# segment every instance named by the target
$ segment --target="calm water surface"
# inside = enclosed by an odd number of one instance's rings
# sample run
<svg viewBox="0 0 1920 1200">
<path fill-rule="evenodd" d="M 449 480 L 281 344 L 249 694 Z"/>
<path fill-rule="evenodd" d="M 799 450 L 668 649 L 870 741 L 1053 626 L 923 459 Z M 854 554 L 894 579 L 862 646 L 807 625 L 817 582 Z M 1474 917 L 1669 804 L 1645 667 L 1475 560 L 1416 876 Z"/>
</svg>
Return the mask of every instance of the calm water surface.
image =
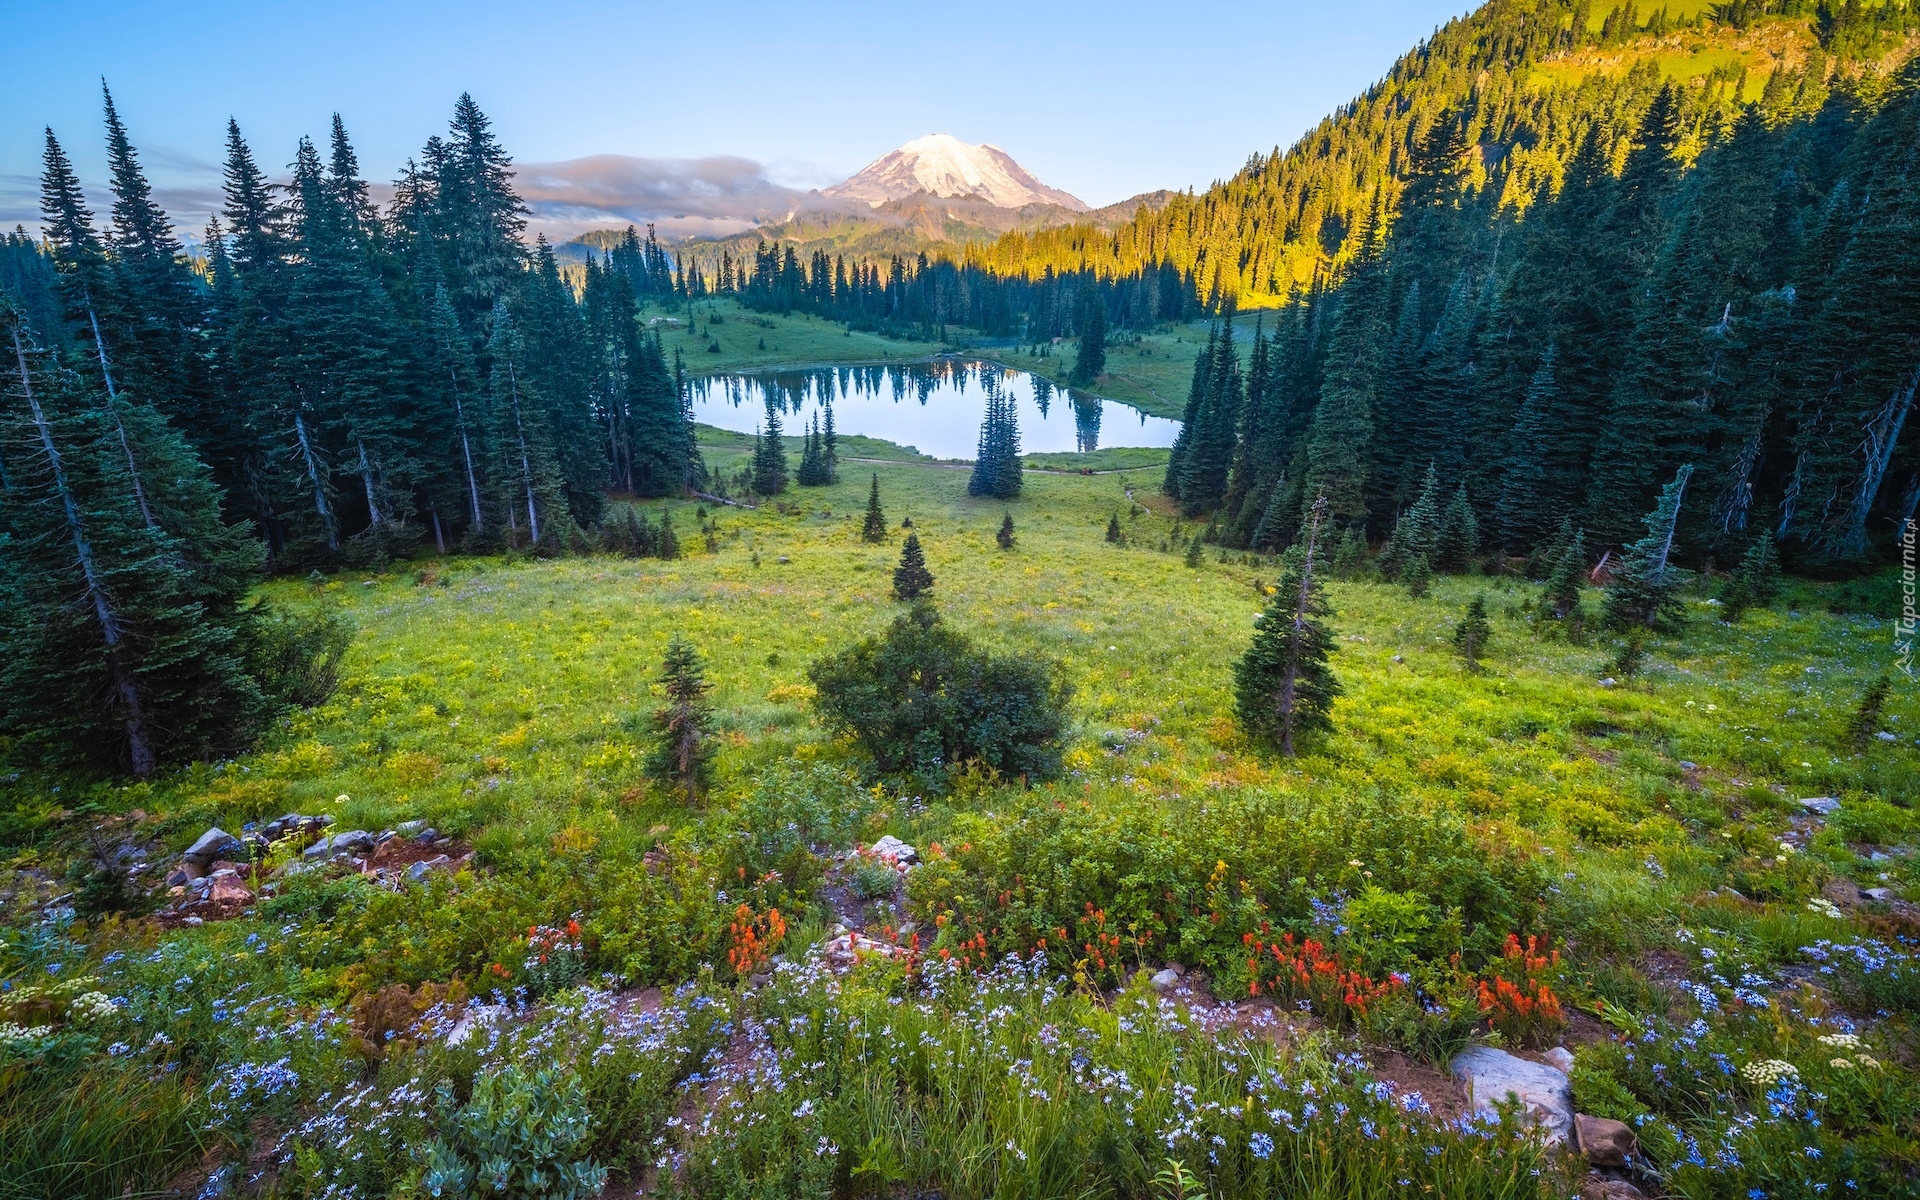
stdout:
<svg viewBox="0 0 1920 1200">
<path fill-rule="evenodd" d="M 751 434 L 763 426 L 768 402 L 777 407 L 786 435 L 797 436 L 830 404 L 837 434 L 857 434 L 893 442 L 939 458 L 970 459 L 976 455 L 986 399 L 993 387 L 1015 398 L 1022 450 L 1027 453 L 1089 451 L 1104 447 L 1170 447 L 1179 431 L 1179 422 L 1149 415 L 1121 403 L 1069 391 L 1029 374 L 974 360 L 939 359 L 920 363 L 817 368 L 801 371 L 711 376 L 691 381 L 694 420 L 723 429 Z"/>
</svg>

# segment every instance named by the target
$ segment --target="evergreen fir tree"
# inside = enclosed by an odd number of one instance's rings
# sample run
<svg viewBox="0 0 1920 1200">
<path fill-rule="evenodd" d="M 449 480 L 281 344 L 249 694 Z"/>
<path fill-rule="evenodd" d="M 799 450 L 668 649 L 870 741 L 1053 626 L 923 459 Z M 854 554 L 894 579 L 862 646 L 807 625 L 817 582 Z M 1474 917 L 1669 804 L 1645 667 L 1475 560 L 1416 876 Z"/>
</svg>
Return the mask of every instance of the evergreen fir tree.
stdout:
<svg viewBox="0 0 1920 1200">
<path fill-rule="evenodd" d="M 1015 545 L 1015 529 L 1013 519 L 1009 511 L 1003 515 L 1003 520 L 996 534 L 996 542 L 1001 550 L 1012 550 Z"/>
<path fill-rule="evenodd" d="M 1401 515 L 1381 556 L 1381 566 L 1390 579 L 1403 573 L 1407 565 L 1417 558 L 1427 558 L 1429 567 L 1438 549 L 1438 540 L 1442 527 L 1442 514 L 1439 501 L 1440 483 L 1437 467 L 1430 462 L 1422 489 L 1416 501 Z"/>
<path fill-rule="evenodd" d="M 934 576 L 928 570 L 917 534 L 911 532 L 905 541 L 899 563 L 893 574 L 893 594 L 895 599 L 906 601 L 916 600 L 930 592 L 935 582 Z"/>
<path fill-rule="evenodd" d="M 673 526 L 670 512 L 663 510 L 657 540 L 657 556 L 664 560 L 673 560 L 681 557 L 680 544 Z"/>
<path fill-rule="evenodd" d="M 1355 580 L 1366 574 L 1368 548 L 1363 528 L 1357 524 L 1348 527 L 1336 548 L 1331 563 L 1330 568 L 1335 577 L 1344 580 Z"/>
<path fill-rule="evenodd" d="M 1075 364 L 1070 375 L 1070 381 L 1077 386 L 1090 386 L 1097 378 L 1105 373 L 1106 345 L 1106 321 L 1105 306 L 1096 287 L 1088 301 Z"/>
<path fill-rule="evenodd" d="M 1865 752 L 1881 728 L 1886 703 L 1891 693 L 1891 679 L 1883 673 L 1866 688 L 1849 719 L 1845 734 L 1845 744 L 1856 753 Z"/>
<path fill-rule="evenodd" d="M 1721 593 L 1722 619 L 1729 623 L 1737 623 L 1748 608 L 1767 605 L 1778 591 L 1778 556 L 1770 531 L 1763 530 L 1751 543 Z"/>
<path fill-rule="evenodd" d="M 1675 623 L 1684 612 L 1677 595 L 1679 570 L 1671 561 L 1681 505 L 1692 473 L 1691 464 L 1681 468 L 1663 490 L 1655 509 L 1644 518 L 1647 535 L 1626 548 L 1605 593 L 1604 623 L 1610 628 L 1663 627 Z"/>
<path fill-rule="evenodd" d="M 1538 544 L 1548 526 L 1547 462 L 1542 452 L 1546 441 L 1546 421 L 1554 409 L 1559 392 L 1555 374 L 1556 348 L 1550 344 L 1543 354 L 1508 434 L 1507 455 L 1502 459 L 1493 516 L 1500 548 L 1515 554 Z"/>
<path fill-rule="evenodd" d="M 1111 544 L 1121 544 L 1124 540 L 1124 534 L 1116 512 L 1111 514 L 1105 532 L 1105 540 Z"/>
<path fill-rule="evenodd" d="M 1189 542 L 1184 558 L 1185 565 L 1190 568 L 1196 568 L 1203 564 L 1205 545 L 1203 533 L 1195 533 Z"/>
<path fill-rule="evenodd" d="M 788 480 L 788 463 L 782 439 L 782 429 L 778 410 L 774 396 L 770 392 L 766 400 L 765 422 L 757 437 L 751 465 L 752 490 L 759 495 L 769 497 L 778 495 L 785 490 Z"/>
<path fill-rule="evenodd" d="M 1323 619 L 1330 615 L 1317 578 L 1316 542 L 1327 505 L 1319 500 L 1310 508 L 1304 544 L 1288 555 L 1280 584 L 1262 617 L 1251 644 L 1235 668 L 1235 706 L 1238 722 L 1248 735 L 1292 757 L 1299 736 L 1331 729 L 1330 707 L 1340 688 L 1328 664 L 1335 642 Z"/>
<path fill-rule="evenodd" d="M 1015 403 L 1009 394 L 989 382 L 985 411 L 975 464 L 967 487 L 970 495 L 1009 499 L 1016 498 L 1022 490 L 1023 478 Z"/>
<path fill-rule="evenodd" d="M 1433 578 L 1433 572 L 1430 558 L 1424 553 L 1417 553 L 1398 572 L 1399 580 L 1413 598 L 1424 598 L 1431 586 Z"/>
<path fill-rule="evenodd" d="M 822 486 L 829 482 L 825 456 L 824 443 L 819 426 L 819 419 L 816 415 L 811 426 L 804 433 L 801 459 L 795 474 L 795 481 L 802 486 Z"/>
<path fill-rule="evenodd" d="M 862 528 L 862 540 L 871 543 L 880 543 L 886 540 L 887 526 L 881 505 L 876 471 L 872 476 L 868 503 Z"/>
<path fill-rule="evenodd" d="M 1555 559 L 1545 585 L 1544 598 L 1555 619 L 1579 621 L 1581 610 L 1581 588 L 1587 574 L 1585 559 L 1584 530 L 1572 530 L 1570 520 L 1563 520 L 1563 548 Z"/>
<path fill-rule="evenodd" d="M 1464 661 L 1469 671 L 1477 673 L 1480 669 L 1480 660 L 1491 632 L 1491 626 L 1487 616 L 1484 596 L 1476 595 L 1469 604 L 1462 620 L 1457 624 L 1451 642 Z"/>
<path fill-rule="evenodd" d="M 646 762 L 649 775 L 676 788 L 688 804 L 696 804 L 712 782 L 713 761 L 718 745 L 713 725 L 713 712 L 706 696 L 712 685 L 705 680 L 703 660 L 693 645 L 677 634 L 670 642 L 662 664 L 661 681 L 666 703 L 654 711 L 650 722 L 653 745 Z"/>
<path fill-rule="evenodd" d="M 1433 544 L 1434 559 L 1442 572 L 1459 573 L 1469 569 L 1478 550 L 1478 523 L 1468 498 L 1466 487 L 1462 484 L 1455 492 L 1442 516 Z"/>
<path fill-rule="evenodd" d="M 226 538 L 204 470 L 163 421 L 134 426 L 134 458 L 189 475 L 168 485 L 178 511 L 164 512 L 152 523 L 142 520 L 121 438 L 80 379 L 33 345 L 15 306 L 0 297 L 0 336 L 12 362 L 0 410 L 0 445 L 28 449 L 7 462 L 7 501 L 0 509 L 0 575 L 8 578 L 8 610 L 0 619 L 0 688 L 22 745 L 48 764 L 124 770 L 146 777 L 163 764 L 235 749 L 272 713 L 272 702 L 246 668 L 247 615 L 240 606 L 251 575 L 226 546 L 198 541 Z"/>
</svg>

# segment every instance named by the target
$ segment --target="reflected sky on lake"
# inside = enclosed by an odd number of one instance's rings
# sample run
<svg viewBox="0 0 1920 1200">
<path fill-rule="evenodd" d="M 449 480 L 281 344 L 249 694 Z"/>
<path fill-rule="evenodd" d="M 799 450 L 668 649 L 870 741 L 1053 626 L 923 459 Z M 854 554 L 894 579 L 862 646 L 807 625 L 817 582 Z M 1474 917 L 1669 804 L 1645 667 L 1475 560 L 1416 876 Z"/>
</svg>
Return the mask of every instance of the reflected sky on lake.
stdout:
<svg viewBox="0 0 1920 1200">
<path fill-rule="evenodd" d="M 785 372 L 711 376 L 690 381 L 694 420 L 722 429 L 753 434 L 763 424 L 769 400 L 780 413 L 785 435 L 798 436 L 830 403 L 837 435 L 862 435 L 896 443 L 939 458 L 975 458 L 988 390 L 997 386 L 1015 399 L 1023 453 L 1089 451 L 1103 447 L 1171 447 L 1180 429 L 1179 422 L 1149 415 L 1121 403 L 1075 393 L 1030 374 L 976 361 L 940 359 L 921 363 L 831 367 Z"/>
</svg>

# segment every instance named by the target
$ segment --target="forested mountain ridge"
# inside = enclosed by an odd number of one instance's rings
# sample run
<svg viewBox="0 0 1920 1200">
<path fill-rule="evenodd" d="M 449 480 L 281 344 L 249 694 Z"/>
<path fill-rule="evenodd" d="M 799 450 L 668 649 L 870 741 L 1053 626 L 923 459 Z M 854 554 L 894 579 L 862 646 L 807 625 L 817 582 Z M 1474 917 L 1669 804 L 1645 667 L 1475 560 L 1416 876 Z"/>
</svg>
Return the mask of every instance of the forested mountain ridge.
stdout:
<svg viewBox="0 0 1920 1200">
<path fill-rule="evenodd" d="M 1803 0 L 1684 6 L 1695 10 L 1686 18 L 1632 0 L 1609 12 L 1587 0 L 1495 0 L 1453 21 L 1399 60 L 1381 81 L 1322 121 L 1287 150 L 1253 155 L 1238 173 L 1198 194 L 1179 193 L 1112 232 L 1087 223 L 1011 233 L 972 258 L 999 272 L 1031 275 L 1091 268 L 1104 274 L 1128 273 L 1143 263 L 1168 263 L 1195 275 L 1206 298 L 1250 308 L 1283 304 L 1360 254 L 1369 210 L 1393 211 L 1414 172 L 1420 144 L 1437 120 L 1463 118 L 1474 190 L 1487 189 L 1501 211 L 1522 211 L 1538 197 L 1556 193 L 1582 138 L 1595 126 L 1610 164 L 1618 169 L 1643 112 L 1666 81 L 1682 86 L 1678 152 L 1688 162 L 1740 105 L 1758 101 L 1772 120 L 1808 119 L 1832 87 L 1870 72 L 1888 75 L 1920 48 L 1920 8 L 1901 0 L 1877 6 L 1808 4 Z"/>
</svg>

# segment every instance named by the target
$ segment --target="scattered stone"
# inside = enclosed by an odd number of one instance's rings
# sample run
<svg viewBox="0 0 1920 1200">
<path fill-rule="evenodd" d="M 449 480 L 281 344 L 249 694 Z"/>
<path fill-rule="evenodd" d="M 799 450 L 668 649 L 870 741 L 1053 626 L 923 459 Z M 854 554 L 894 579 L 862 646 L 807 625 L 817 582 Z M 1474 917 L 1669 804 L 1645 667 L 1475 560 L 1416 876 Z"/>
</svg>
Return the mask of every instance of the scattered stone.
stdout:
<svg viewBox="0 0 1920 1200">
<path fill-rule="evenodd" d="M 397 835 L 395 830 L 390 829 L 382 831 L 376 836 L 376 845 L 383 845 L 394 839 Z"/>
<path fill-rule="evenodd" d="M 1891 902 L 1898 899 L 1898 894 L 1895 889 L 1885 886 L 1865 889 L 1864 895 L 1869 899 L 1879 902 Z"/>
<path fill-rule="evenodd" d="M 1496 1104 L 1513 1096 L 1544 1132 L 1550 1145 L 1565 1142 L 1572 1136 L 1574 1115 L 1568 1074 L 1552 1067 L 1526 1060 L 1490 1046 L 1473 1046 L 1455 1057 L 1449 1066 L 1453 1076 L 1465 1084 L 1472 1108 L 1489 1117 L 1497 1116 Z"/>
<path fill-rule="evenodd" d="M 875 856 L 890 860 L 899 865 L 913 865 L 919 861 L 915 848 L 892 835 L 885 835 L 874 843 L 870 849 Z"/>
<path fill-rule="evenodd" d="M 427 826 L 411 836 L 420 845 L 431 845 L 440 838 L 439 832 L 433 826 Z"/>
<path fill-rule="evenodd" d="M 1687 760 L 1681 760 L 1678 764 L 1680 768 L 1686 771 L 1693 771 L 1698 770 L 1698 764 Z"/>
<path fill-rule="evenodd" d="M 851 968 L 862 955 L 876 955 L 891 958 L 898 950 L 891 944 L 867 937 L 858 932 L 845 932 L 831 939 L 822 945 L 820 954 L 828 966 L 835 971 L 844 971 Z"/>
<path fill-rule="evenodd" d="M 183 853 L 183 858 L 204 868 L 217 859 L 234 857 L 245 852 L 239 839 L 216 826 L 208 829 Z"/>
<path fill-rule="evenodd" d="M 1557 1046 L 1544 1053 L 1541 1057 L 1551 1065 L 1564 1072 L 1571 1072 L 1575 1059 L 1572 1051 L 1563 1046 Z"/>
<path fill-rule="evenodd" d="M 1604 677 L 1597 681 L 1598 686 L 1605 688 L 1611 688 L 1617 685 L 1617 680 L 1611 677 Z"/>
<path fill-rule="evenodd" d="M 1631 1128 L 1620 1121 L 1583 1114 L 1576 1114 L 1574 1127 L 1577 1147 L 1593 1167 L 1624 1168 L 1637 1153 L 1637 1143 Z"/>
<path fill-rule="evenodd" d="M 332 817 L 306 815 L 295 812 L 289 812 L 263 826 L 257 831 L 259 837 L 269 843 L 278 842 L 290 837 L 316 835 L 332 822 Z"/>
<path fill-rule="evenodd" d="M 1155 989 L 1161 991 L 1169 990 L 1179 982 L 1181 975 L 1170 968 L 1166 968 L 1154 974 L 1151 978 L 1150 982 Z"/>
<path fill-rule="evenodd" d="M 757 989 L 763 988 L 771 982 L 771 972 L 758 972 L 749 976 L 748 983 L 750 988 Z"/>
<path fill-rule="evenodd" d="M 183 861 L 170 872 L 166 878 L 167 887 L 183 886 L 207 874 L 205 866 L 189 861 Z"/>
<path fill-rule="evenodd" d="M 331 836 L 330 840 L 330 853 L 337 854 L 344 852 L 356 855 L 364 855 L 374 850 L 378 843 L 376 836 L 365 830 L 352 830 Z"/>
<path fill-rule="evenodd" d="M 1896 742 L 1900 739 L 1898 735 L 1888 731 L 1881 731 L 1874 734 L 1877 739 L 1884 742 Z"/>
<path fill-rule="evenodd" d="M 1854 882 L 1844 878 L 1837 877 L 1827 880 L 1821 890 L 1821 897 L 1837 906 L 1848 907 L 1860 904 L 1863 894 L 1861 888 Z"/>
<path fill-rule="evenodd" d="M 422 861 L 411 864 L 407 869 L 407 878 L 415 883 L 424 880 L 433 870 L 448 867 L 451 861 L 447 855 L 441 854 L 432 859 Z"/>
<path fill-rule="evenodd" d="M 428 826 L 424 820 L 415 819 L 401 822 L 395 826 L 395 831 L 399 836 L 412 837 L 418 834 Z"/>
<path fill-rule="evenodd" d="M 1811 812 L 1824 816 L 1830 815 L 1839 809 L 1840 801 L 1836 798 L 1827 796 L 1802 798 L 1798 802 L 1801 806 Z"/>
<path fill-rule="evenodd" d="M 1391 657 L 1390 661 L 1394 663 L 1404 663 L 1404 655 L 1396 654 Z"/>
<path fill-rule="evenodd" d="M 324 836 L 305 848 L 303 852 L 303 858 L 310 860 L 321 860 L 329 855 L 331 839 Z"/>
</svg>

